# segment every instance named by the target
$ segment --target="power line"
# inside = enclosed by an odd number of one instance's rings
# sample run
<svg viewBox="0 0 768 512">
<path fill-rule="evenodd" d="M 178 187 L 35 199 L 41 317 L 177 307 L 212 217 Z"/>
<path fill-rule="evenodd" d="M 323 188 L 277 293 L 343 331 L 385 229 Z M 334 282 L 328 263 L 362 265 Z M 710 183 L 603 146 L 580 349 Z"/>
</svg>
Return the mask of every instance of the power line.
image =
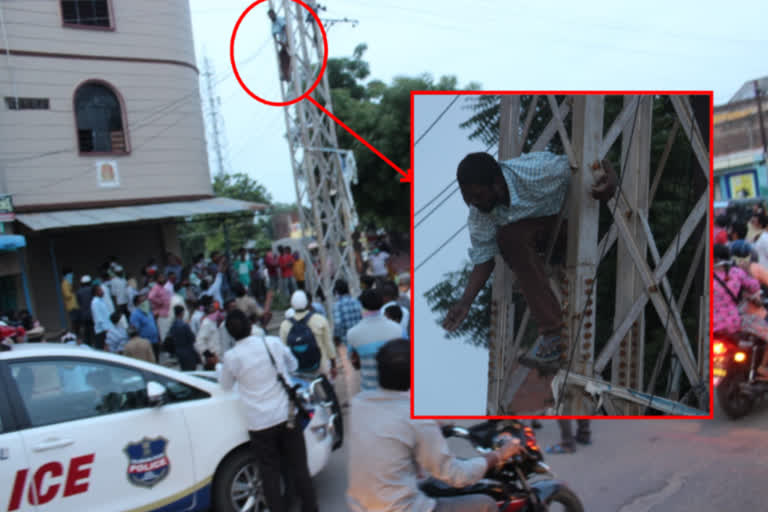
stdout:
<svg viewBox="0 0 768 512">
<path fill-rule="evenodd" d="M 450 182 L 435 196 L 418 210 L 414 214 L 414 216 L 418 215 L 433 203 L 455 183 L 455 179 Z"/>
<path fill-rule="evenodd" d="M 422 134 L 414 143 L 414 147 L 424 138 L 439 121 L 456 102 L 460 97 L 460 95 L 456 95 L 455 97 L 448 105 L 437 117 L 432 123 Z"/>
<path fill-rule="evenodd" d="M 423 217 L 417 222 L 415 224 L 414 228 L 417 228 L 442 206 L 443 204 L 460 190 L 460 187 L 457 187 L 449 194 L 439 203 Z"/>
<path fill-rule="evenodd" d="M 467 228 L 467 224 L 464 224 L 450 237 L 419 264 L 415 267 L 414 272 L 417 271 L 433 257 L 438 253 L 454 239 L 465 229 Z"/>
</svg>

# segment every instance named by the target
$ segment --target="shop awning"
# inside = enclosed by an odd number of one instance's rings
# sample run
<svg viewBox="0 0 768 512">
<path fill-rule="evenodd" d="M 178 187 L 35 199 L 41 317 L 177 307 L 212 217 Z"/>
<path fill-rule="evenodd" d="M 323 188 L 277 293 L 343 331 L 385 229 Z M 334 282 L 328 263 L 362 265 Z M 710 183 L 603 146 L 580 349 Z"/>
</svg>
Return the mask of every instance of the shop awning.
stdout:
<svg viewBox="0 0 768 512">
<path fill-rule="evenodd" d="M 5 235 L 0 235 L 0 251 L 9 251 L 14 250 L 25 247 L 26 245 L 25 237 L 20 235 L 3 234 Z"/>
<path fill-rule="evenodd" d="M 208 199 L 129 206 L 118 206 L 114 207 L 29 213 L 17 213 L 15 219 L 34 231 L 112 224 L 120 224 L 154 220 L 189 217 L 197 215 L 224 214 L 246 211 L 259 211 L 265 208 L 265 205 L 221 197 Z"/>
</svg>

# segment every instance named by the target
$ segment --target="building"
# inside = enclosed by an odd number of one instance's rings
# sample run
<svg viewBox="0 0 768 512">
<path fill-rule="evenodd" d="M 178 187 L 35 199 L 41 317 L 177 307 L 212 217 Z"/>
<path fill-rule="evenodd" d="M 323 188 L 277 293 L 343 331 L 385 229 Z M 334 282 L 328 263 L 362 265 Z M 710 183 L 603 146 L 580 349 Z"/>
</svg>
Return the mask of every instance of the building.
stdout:
<svg viewBox="0 0 768 512">
<path fill-rule="evenodd" d="M 71 266 L 78 281 L 83 274 L 95 275 L 106 258 L 117 255 L 127 272 L 136 276 L 151 257 L 160 263 L 168 252 L 180 254 L 176 225 L 191 215 L 211 213 L 225 214 L 258 207 L 251 204 L 213 196 L 208 162 L 189 7 L 187 0 L 163 2 L 148 0 L 52 0 L 44 2 L 0 1 L 0 37 L 0 191 L 11 198 L 13 213 L 6 211 L 5 231 L 23 236 L 26 248 L 16 248 L 18 257 L 0 251 L 0 291 L 5 309 L 21 308 L 26 302 L 50 333 L 66 326 L 67 321 L 60 292 L 61 268 Z"/>
<path fill-rule="evenodd" d="M 768 88 L 768 77 L 746 82 L 727 104 L 714 107 L 714 193 L 716 202 L 732 199 L 746 199 L 758 197 L 768 197 L 768 171 L 765 150 L 766 146 L 765 133 L 761 128 L 760 108 L 762 113 L 764 129 L 768 129 L 768 99 L 764 93 Z"/>
</svg>

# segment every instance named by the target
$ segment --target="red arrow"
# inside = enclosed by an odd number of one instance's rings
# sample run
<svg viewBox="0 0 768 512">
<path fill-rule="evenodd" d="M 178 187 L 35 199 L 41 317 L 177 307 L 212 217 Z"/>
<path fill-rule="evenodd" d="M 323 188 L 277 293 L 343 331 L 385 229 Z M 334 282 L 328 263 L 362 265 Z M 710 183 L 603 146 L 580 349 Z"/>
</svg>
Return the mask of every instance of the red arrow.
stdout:
<svg viewBox="0 0 768 512">
<path fill-rule="evenodd" d="M 307 96 L 307 99 L 347 131 L 354 137 L 372 151 L 400 174 L 402 175 L 401 182 L 412 182 L 413 180 L 412 168 L 405 172 L 386 157 L 363 138 L 315 100 L 312 96 Z"/>
</svg>

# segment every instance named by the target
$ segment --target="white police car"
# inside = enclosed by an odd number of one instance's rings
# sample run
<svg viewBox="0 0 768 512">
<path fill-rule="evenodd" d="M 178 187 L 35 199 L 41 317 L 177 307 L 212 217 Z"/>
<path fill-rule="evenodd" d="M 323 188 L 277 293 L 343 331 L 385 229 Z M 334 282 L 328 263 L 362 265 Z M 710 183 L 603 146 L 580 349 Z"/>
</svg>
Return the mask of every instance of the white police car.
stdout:
<svg viewBox="0 0 768 512">
<path fill-rule="evenodd" d="M 248 440 L 245 419 L 236 392 L 223 390 L 216 382 L 153 364 L 103 352 L 59 344 L 14 345 L 11 350 L 0 354 L 0 510 L 15 511 L 150 511 L 205 510 L 212 506 L 217 512 L 261 509 L 263 499 L 255 462 Z M 334 418 L 327 403 L 311 395 L 317 386 L 307 386 L 303 391 L 313 410 L 313 418 L 305 432 L 309 469 L 313 476 L 325 467 L 334 444 L 341 444 L 334 431 Z"/>
</svg>

